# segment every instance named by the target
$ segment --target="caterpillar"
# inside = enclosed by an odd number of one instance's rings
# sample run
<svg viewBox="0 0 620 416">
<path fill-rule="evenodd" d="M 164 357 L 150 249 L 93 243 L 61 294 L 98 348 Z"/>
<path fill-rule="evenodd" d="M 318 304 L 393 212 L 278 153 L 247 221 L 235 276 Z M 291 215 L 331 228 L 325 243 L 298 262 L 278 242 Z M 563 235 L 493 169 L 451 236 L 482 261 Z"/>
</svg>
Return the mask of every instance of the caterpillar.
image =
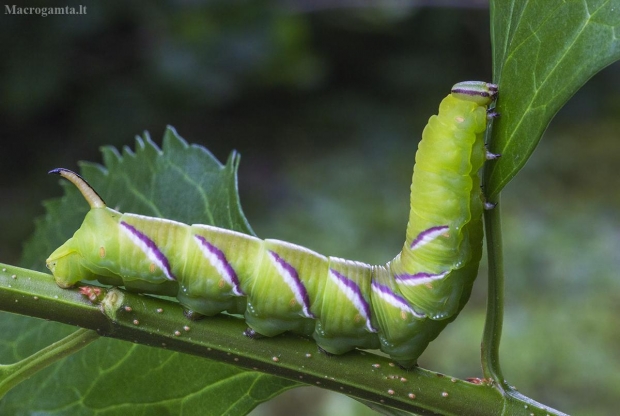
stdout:
<svg viewBox="0 0 620 416">
<path fill-rule="evenodd" d="M 403 367 L 411 367 L 430 342 L 456 317 L 469 298 L 482 252 L 482 219 L 483 201 L 478 173 L 486 158 L 493 156 L 486 151 L 483 136 L 488 120 L 497 114 L 486 108 L 498 97 L 497 85 L 470 80 L 456 84 L 440 105 L 438 114 L 430 118 L 418 147 L 411 188 L 411 208 L 403 250 L 385 265 L 373 265 L 323 255 L 297 245 L 273 239 L 264 239 L 209 225 L 188 225 L 171 220 L 119 212 L 108 207 L 94 189 L 76 173 L 61 168 L 50 171 L 69 180 L 79 189 L 91 208 L 80 227 L 72 237 L 50 255 L 46 262 L 60 288 L 69 288 L 85 278 L 139 292 L 175 296 L 183 307 L 199 315 L 211 316 L 225 311 L 234 314 L 243 314 L 248 327 L 247 335 L 271 337 L 289 331 L 313 337 L 321 350 L 336 355 L 355 349 L 381 349 Z"/>
</svg>

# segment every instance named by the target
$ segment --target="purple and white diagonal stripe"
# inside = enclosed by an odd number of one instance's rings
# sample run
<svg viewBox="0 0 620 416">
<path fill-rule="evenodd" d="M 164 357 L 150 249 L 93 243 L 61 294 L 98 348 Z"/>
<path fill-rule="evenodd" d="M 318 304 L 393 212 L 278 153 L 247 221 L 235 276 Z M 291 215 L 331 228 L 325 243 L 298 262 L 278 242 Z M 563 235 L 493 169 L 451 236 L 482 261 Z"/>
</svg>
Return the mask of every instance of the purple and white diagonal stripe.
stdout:
<svg viewBox="0 0 620 416">
<path fill-rule="evenodd" d="M 164 254 L 158 248 L 154 241 L 131 225 L 124 221 L 120 221 L 121 228 L 135 245 L 139 247 L 142 252 L 147 256 L 149 260 L 163 271 L 167 279 L 175 281 L 176 277 L 173 274 L 168 260 Z"/>
<path fill-rule="evenodd" d="M 415 311 L 404 298 L 394 293 L 388 286 L 382 285 L 373 280 L 371 286 L 373 292 L 379 297 L 387 302 L 391 305 L 397 308 L 406 313 L 408 313 L 418 318 L 424 318 L 425 314 L 421 314 Z"/>
<path fill-rule="evenodd" d="M 449 226 L 436 226 L 428 229 L 419 233 L 417 237 L 413 240 L 410 246 L 411 250 L 417 249 L 431 242 L 440 236 L 444 234 L 449 230 Z"/>
<path fill-rule="evenodd" d="M 245 296 L 244 292 L 240 289 L 240 282 L 236 273 L 228 261 L 224 253 L 214 245 L 207 241 L 205 237 L 196 234 L 194 236 L 195 240 L 198 245 L 200 250 L 203 255 L 216 270 L 219 275 L 232 287 L 233 293 L 237 296 Z"/>
<path fill-rule="evenodd" d="M 276 253 L 274 251 L 268 250 L 271 259 L 278 272 L 293 293 L 298 304 L 302 306 L 304 316 L 315 319 L 316 317 L 310 310 L 310 302 L 308 293 L 303 283 L 299 277 L 297 270 L 283 259 Z"/>
<path fill-rule="evenodd" d="M 358 312 L 366 321 L 366 327 L 369 332 L 375 333 L 378 331 L 372 325 L 370 307 L 363 295 L 358 285 L 352 280 L 330 267 L 328 275 L 336 283 L 339 288 L 351 302 Z"/>
<path fill-rule="evenodd" d="M 449 273 L 448 271 L 436 274 L 434 274 L 423 272 L 412 274 L 398 274 L 394 276 L 396 281 L 405 285 L 410 286 L 424 285 L 443 278 Z"/>
</svg>

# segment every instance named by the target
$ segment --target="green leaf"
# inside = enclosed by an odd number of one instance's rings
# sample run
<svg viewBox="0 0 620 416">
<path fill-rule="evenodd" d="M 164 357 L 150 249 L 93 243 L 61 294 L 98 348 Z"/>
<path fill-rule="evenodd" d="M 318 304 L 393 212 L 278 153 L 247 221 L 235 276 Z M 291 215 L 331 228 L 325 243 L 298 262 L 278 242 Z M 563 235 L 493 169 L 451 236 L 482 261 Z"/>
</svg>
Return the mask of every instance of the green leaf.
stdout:
<svg viewBox="0 0 620 416">
<path fill-rule="evenodd" d="M 245 414 L 257 405 L 298 384 L 278 377 L 250 371 L 206 359 L 111 339 L 100 339 L 81 351 L 40 372 L 8 393 L 0 403 L 0 414 L 44 413 L 49 414 L 116 414 L 129 411 L 133 414 Z M 110 146 L 102 149 L 105 166 L 82 162 L 81 173 L 99 193 L 109 206 L 125 211 L 173 219 L 187 223 L 207 223 L 247 233 L 253 233 L 243 214 L 238 200 L 236 175 L 239 158 L 234 152 L 223 166 L 203 147 L 187 144 L 171 127 L 165 132 L 162 151 L 146 135 L 136 138 L 136 153 L 125 147 L 122 155 Z M 89 207 L 73 186 L 61 181 L 66 193 L 62 198 L 46 202 L 47 215 L 37 222 L 36 235 L 26 244 L 23 264 L 42 269 L 47 255 L 68 238 L 79 226 Z M 4 313 L 0 320 L 0 333 L 8 335 L 0 352 L 0 362 L 8 363 L 19 361 L 74 331 L 73 327 Z M 37 395 L 31 394 L 36 387 Z"/>
<path fill-rule="evenodd" d="M 397 368 L 388 359 L 367 352 L 355 351 L 333 359 L 324 355 L 311 353 L 317 346 L 312 340 L 289 334 L 256 342 L 240 336 L 245 326 L 242 320 L 222 315 L 194 324 L 187 337 L 177 336 L 175 329 L 186 325 L 181 306 L 176 302 L 112 289 L 109 294 L 116 292 L 102 312 L 75 290 L 59 289 L 50 275 L 0 264 L 0 309 L 76 324 L 110 337 L 133 341 L 129 343 L 106 338 L 98 340 L 77 353 L 38 373 L 9 392 L 0 403 L 0 414 L 180 414 L 245 414 L 259 403 L 298 385 L 297 380 L 341 392 L 361 400 L 382 413 L 403 415 L 407 410 L 422 414 L 497 414 L 502 408 L 512 414 L 528 414 L 536 408 L 551 414 L 559 413 L 523 398 L 504 398 L 491 384 L 466 382 L 418 368 L 405 371 Z M 226 166 L 214 165 L 206 184 L 228 177 L 228 190 L 213 187 L 230 206 L 231 213 L 217 214 L 203 192 L 196 190 L 197 179 L 189 180 L 178 172 L 184 162 L 175 163 L 161 159 L 174 159 L 175 148 L 192 151 L 177 135 L 168 134 L 161 153 L 147 138 L 139 141 L 136 156 L 126 151 L 123 157 L 110 150 L 105 156 L 109 171 L 95 165 L 85 165 L 83 173 L 98 189 L 110 206 L 148 214 L 155 210 L 174 219 L 193 223 L 192 215 L 210 216 L 234 228 L 249 230 L 231 188 L 235 187 L 234 157 Z M 4 349 L 0 349 L 0 362 L 6 364 L 20 361 L 70 332 L 70 327 L 6 314 L 0 321 L 0 331 L 7 335 Z M 186 182 L 203 204 L 193 201 L 199 214 L 181 207 L 178 215 L 173 207 L 179 202 L 171 198 L 158 198 L 160 191 L 131 182 L 128 178 L 138 178 L 165 187 L 166 168 L 171 168 L 171 181 L 180 189 Z M 55 238 L 66 233 L 65 229 L 50 227 L 55 215 L 72 215 L 70 211 L 75 204 L 86 205 L 81 198 L 73 199 L 69 190 L 44 221 Z M 241 370 L 235 367 L 165 350 L 141 346 L 138 342 L 227 361 L 293 380 Z M 129 157 L 134 161 L 116 175 L 115 166 L 125 163 Z M 105 183 L 94 184 L 98 175 L 108 176 Z M 138 202 L 133 205 L 127 193 L 137 196 Z M 152 174 L 146 175 L 137 167 L 143 165 Z M 184 192 L 175 189 L 180 199 Z M 134 313 L 141 317 L 138 326 Z M 204 150 L 197 148 L 202 155 L 209 155 Z M 38 395 L 32 396 L 33 385 Z M 160 200 L 157 206 L 150 200 Z M 160 308 L 167 313 L 156 313 Z"/>
<path fill-rule="evenodd" d="M 176 220 L 188 224 L 196 223 L 214 225 L 248 234 L 254 234 L 243 214 L 238 197 L 236 174 L 240 158 L 236 152 L 231 153 L 226 165 L 222 164 L 202 146 L 188 144 L 169 126 L 164 135 L 161 151 L 146 132 L 143 138 L 137 136 L 135 153 L 125 146 L 121 155 L 114 147 L 102 147 L 104 166 L 81 161 L 81 173 L 109 206 L 122 211 Z M 76 188 L 65 180 L 58 180 L 64 189 L 65 197 L 44 202 L 47 213 L 43 219 L 37 220 L 35 234 L 26 244 L 22 261 L 24 267 L 45 271 L 44 261 L 47 255 L 67 240 L 81 224 L 88 210 L 88 206 Z"/>
<path fill-rule="evenodd" d="M 112 339 L 102 338 L 80 352 L 41 372 L 8 393 L 0 404 L 0 413 L 8 415 L 35 413 L 61 415 L 91 414 L 114 415 L 123 412 L 130 414 L 193 414 L 198 415 L 245 414 L 257 405 L 294 386 L 290 381 L 256 372 L 245 371 L 236 367 L 189 355 L 133 344 Z M 69 327 L 57 324 L 45 323 L 37 328 L 30 327 L 28 331 L 9 345 L 13 351 L 22 351 L 26 343 L 33 343 L 29 349 L 44 347 L 47 341 L 59 335 L 59 328 L 66 333 L 71 332 Z M 17 324 L 27 325 L 32 319 L 18 317 L 12 325 L 2 320 L 3 333 L 17 333 Z M 31 394 L 36 389 L 37 395 Z"/>
<path fill-rule="evenodd" d="M 566 102 L 586 81 L 603 68 L 620 58 L 620 2 L 612 0 L 552 1 L 492 0 L 491 7 L 494 82 L 499 83 L 500 93 L 497 109 L 502 116 L 493 123 L 493 140 L 490 147 L 492 152 L 502 154 L 502 158 L 490 164 L 485 173 L 487 198 L 491 201 L 526 163 L 552 118 Z"/>
</svg>

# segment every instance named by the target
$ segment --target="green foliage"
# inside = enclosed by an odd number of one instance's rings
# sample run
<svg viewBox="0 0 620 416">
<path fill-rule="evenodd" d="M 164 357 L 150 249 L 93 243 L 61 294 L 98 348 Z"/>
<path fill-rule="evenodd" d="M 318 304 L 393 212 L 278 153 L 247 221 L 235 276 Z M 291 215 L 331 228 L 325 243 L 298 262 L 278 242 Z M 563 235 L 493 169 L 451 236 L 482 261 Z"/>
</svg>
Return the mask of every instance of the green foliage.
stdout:
<svg viewBox="0 0 620 416">
<path fill-rule="evenodd" d="M 114 147 L 102 147 L 104 166 L 90 163 L 81 163 L 82 174 L 103 198 L 107 205 L 121 211 L 171 219 L 190 224 L 197 223 L 215 225 L 249 234 L 253 233 L 242 212 L 239 203 L 236 174 L 240 158 L 234 151 L 229 158 L 227 164 L 223 166 L 203 147 L 194 145 L 188 146 L 170 126 L 164 134 L 162 151 L 154 144 L 146 132 L 143 138 L 136 137 L 136 153 L 125 147 L 122 156 Z M 22 264 L 44 272 L 45 253 L 49 253 L 68 239 L 79 226 L 88 210 L 88 206 L 75 187 L 64 181 L 59 181 L 65 192 L 65 198 L 45 202 L 47 214 L 43 219 L 38 220 L 35 234 L 25 248 Z"/>
<path fill-rule="evenodd" d="M 494 0 L 491 21 L 495 81 L 500 85 L 499 111 L 503 116 L 494 123 L 491 150 L 504 155 L 499 161 L 490 163 L 485 174 L 488 195 L 492 201 L 528 160 L 551 119 L 566 101 L 594 74 L 620 56 L 617 32 L 620 19 L 618 1 L 544 2 Z M 186 402 L 181 398 L 187 394 L 203 415 L 206 408 L 218 414 L 227 411 L 242 413 L 293 385 L 274 377 L 245 372 L 226 365 L 110 340 L 101 340 L 49 370 L 33 376 L 29 384 L 13 390 L 0 405 L 2 413 L 17 414 L 40 410 L 51 414 L 74 413 L 177 413 Z M 204 155 L 198 156 L 177 142 L 164 144 L 164 155 L 146 138 L 139 141 L 136 156 L 127 151 L 121 157 L 108 148 L 104 153 L 110 174 L 95 165 L 85 164 L 83 173 L 111 206 L 123 210 L 173 218 L 188 222 L 208 222 L 212 216 L 215 224 L 251 231 L 238 207 L 234 178 L 237 160 L 234 156 L 229 160 L 227 185 L 202 192 L 192 185 L 186 190 L 196 198 L 189 202 L 177 186 L 185 182 L 184 165 L 189 152 L 199 160 L 197 164 L 219 166 Z M 78 227 L 87 206 L 72 188 L 66 186 L 66 195 L 61 201 L 46 202 L 46 210 L 55 220 L 39 222 L 36 236 L 26 249 L 24 265 L 40 268 L 45 257 Z M 2 333 L 11 334 L 0 351 L 0 362 L 13 362 L 30 354 L 71 331 L 67 326 L 3 314 L 0 323 Z M 204 72 L 189 65 L 182 68 L 184 76 L 171 69 L 170 80 L 179 83 L 172 88 L 188 88 L 186 83 Z M 181 23 L 172 27 L 183 31 L 183 38 L 201 39 L 205 34 L 203 21 L 186 27 Z M 168 150 L 179 155 L 178 160 L 165 162 L 173 176 L 171 181 L 157 176 L 163 167 L 147 161 L 168 158 Z M 235 213 L 229 217 L 211 205 L 211 192 L 221 195 L 224 201 L 221 207 L 232 206 Z M 288 21 L 275 30 L 280 45 L 295 26 Z M 266 67 L 281 63 L 288 68 L 286 49 Z M 212 82 L 201 86 L 203 90 L 199 95 L 209 94 L 213 85 L 227 87 L 227 83 Z M 181 57 L 192 53 L 177 44 L 167 44 Z M 216 91 L 215 100 L 225 100 L 233 89 Z M 111 167 L 125 163 L 120 172 L 115 179 Z M 244 394 L 253 386 L 260 390 L 250 398 Z M 127 187 L 129 177 L 132 184 L 145 185 L 145 190 Z M 39 386 L 35 402 L 30 391 L 32 385 Z M 215 184 L 205 175 L 204 186 Z M 240 79 L 253 71 L 243 69 Z M 177 64 L 183 60 L 174 58 L 168 64 Z M 202 48 L 203 42 L 194 42 L 193 47 Z M 216 390 L 227 383 L 233 388 Z M 130 404 L 118 405 L 118 397 Z M 67 383 L 76 390 L 68 394 Z M 40 95 L 51 89 L 36 89 Z M 242 403 L 236 408 L 228 407 L 231 403 Z M 173 199 L 184 203 L 170 206 Z M 155 189 L 164 189 L 171 194 L 160 193 Z M 122 398 L 118 393 L 117 386 L 122 386 Z M 156 374 L 154 368 L 168 370 Z M 27 94 L 15 94 L 21 97 L 35 97 Z M 148 385 L 157 385 L 157 389 L 147 389 Z M 149 162 L 138 168 L 139 161 Z M 293 29 L 295 36 L 304 37 Z"/>
<path fill-rule="evenodd" d="M 603 68 L 620 58 L 620 5 L 614 0 L 562 1 L 545 2 L 496 0 L 491 2 L 491 10 L 494 82 L 500 85 L 500 100 L 497 108 L 501 116 L 494 124 L 491 151 L 505 156 L 498 162 L 490 165 L 485 174 L 487 181 L 487 196 L 491 201 L 526 163 L 553 117 L 566 102 L 586 81 Z"/>
<path fill-rule="evenodd" d="M 117 414 L 131 406 L 131 411 L 152 414 L 244 414 L 260 403 L 297 384 L 274 376 L 247 371 L 225 364 L 187 355 L 109 339 L 102 339 L 84 350 L 39 373 L 26 383 L 12 390 L 0 404 L 0 413 L 5 414 L 38 411 L 50 414 Z M 237 196 L 236 174 L 239 158 L 234 152 L 224 166 L 202 147 L 188 145 L 169 127 L 164 136 L 162 151 L 146 136 L 136 139 L 136 152 L 125 149 L 122 156 L 112 147 L 102 148 L 105 166 L 83 163 L 81 172 L 110 206 L 135 213 L 160 216 L 188 223 L 208 223 L 247 233 L 251 231 L 241 211 Z M 48 214 L 38 223 L 37 232 L 25 249 L 25 264 L 41 264 L 52 249 L 70 236 L 80 224 L 88 207 L 74 187 L 64 184 L 66 195 L 62 198 L 46 203 Z M 20 335 L 11 337 L 0 351 L 0 362 L 14 362 L 22 359 L 73 331 L 72 327 L 3 313 L 0 322 L 2 333 Z M 38 385 L 36 401 L 32 399 L 31 385 Z"/>
<path fill-rule="evenodd" d="M 0 413 L 10 415 L 39 413 L 53 415 L 67 415 L 168 414 L 206 415 L 245 414 L 257 405 L 294 386 L 292 382 L 262 373 L 245 371 L 236 367 L 197 357 L 115 340 L 102 338 L 81 351 L 61 361 L 45 371 L 40 372 L 8 393 L 0 404 Z M 74 330 L 66 325 L 37 321 L 33 323 L 31 318 L 17 317 L 11 320 L 1 319 L 0 328 L 8 333 L 19 334 L 3 346 L 2 363 L 25 357 L 27 353 L 41 348 Z M 37 394 L 33 396 L 32 391 L 35 385 Z"/>
</svg>

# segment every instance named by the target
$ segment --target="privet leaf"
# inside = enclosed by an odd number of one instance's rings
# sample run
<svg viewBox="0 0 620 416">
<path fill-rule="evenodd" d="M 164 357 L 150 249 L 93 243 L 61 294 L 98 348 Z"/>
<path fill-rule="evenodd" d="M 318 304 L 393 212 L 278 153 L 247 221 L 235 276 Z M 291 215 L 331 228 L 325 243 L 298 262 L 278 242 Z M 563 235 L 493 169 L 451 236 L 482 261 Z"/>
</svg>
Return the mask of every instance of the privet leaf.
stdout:
<svg viewBox="0 0 620 416">
<path fill-rule="evenodd" d="M 101 339 L 78 353 L 48 368 L 10 391 L 0 403 L 0 414 L 30 414 L 39 412 L 47 414 L 116 414 L 131 409 L 131 414 L 245 414 L 259 404 L 290 388 L 297 386 L 294 382 L 193 356 L 156 349 L 111 339 Z M 124 148 L 122 154 L 110 147 L 103 148 L 104 166 L 90 163 L 81 163 L 81 173 L 109 205 L 123 211 L 174 219 L 182 222 L 210 224 L 253 234 L 239 205 L 236 177 L 239 157 L 233 152 L 225 165 L 221 165 L 206 149 L 195 145 L 189 146 L 172 128 L 168 128 L 164 136 L 162 151 L 146 135 L 136 138 L 136 151 Z M 72 235 L 83 219 L 89 207 L 73 186 L 62 180 L 66 196 L 45 203 L 47 215 L 38 221 L 34 237 L 26 244 L 23 264 L 41 269 L 48 254 Z M 0 328 L 3 334 L 11 334 L 4 342 L 5 348 L 0 349 L 0 362 L 7 363 L 22 359 L 75 330 L 69 326 L 3 313 Z M 36 387 L 37 395 L 31 394 Z"/>
<path fill-rule="evenodd" d="M 615 0 L 551 1 L 516 1 L 492 0 L 491 7 L 494 82 L 499 84 L 500 92 L 497 110 L 502 116 L 493 123 L 491 152 L 503 154 L 502 159 L 489 164 L 485 173 L 487 198 L 492 200 L 526 163 L 552 118 L 567 101 L 586 81 L 603 68 L 620 58 L 620 4 Z"/>
</svg>

